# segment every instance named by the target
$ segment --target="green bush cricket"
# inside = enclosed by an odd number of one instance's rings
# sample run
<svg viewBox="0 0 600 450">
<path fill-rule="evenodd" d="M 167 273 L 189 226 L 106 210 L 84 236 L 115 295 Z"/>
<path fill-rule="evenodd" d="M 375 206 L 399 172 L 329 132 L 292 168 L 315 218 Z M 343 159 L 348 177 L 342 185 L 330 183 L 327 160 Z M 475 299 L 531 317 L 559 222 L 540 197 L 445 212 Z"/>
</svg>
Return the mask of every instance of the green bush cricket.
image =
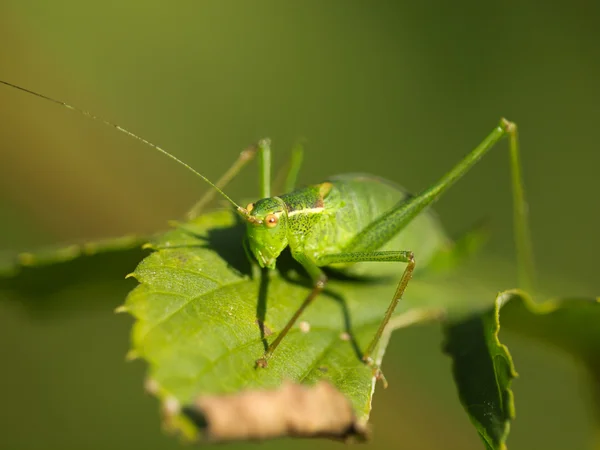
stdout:
<svg viewBox="0 0 600 450">
<path fill-rule="evenodd" d="M 233 206 L 246 225 L 246 235 L 242 244 L 251 259 L 264 269 L 275 269 L 277 259 L 283 250 L 289 247 L 292 256 L 306 271 L 312 281 L 312 289 L 298 309 L 256 362 L 258 367 L 267 368 L 269 359 L 306 308 L 325 288 L 328 279 L 323 268 L 333 268 L 348 275 L 356 275 L 364 262 L 400 262 L 406 265 L 391 301 L 378 329 L 362 356 L 363 362 L 372 368 L 375 376 L 385 380 L 372 355 L 398 303 L 402 297 L 412 276 L 418 257 L 412 251 L 396 247 L 394 243 L 408 225 L 423 217 L 421 213 L 473 167 L 499 140 L 508 135 L 509 140 L 514 206 L 514 223 L 521 288 L 533 288 L 533 260 L 523 187 L 516 125 L 504 118 L 481 143 L 435 183 L 416 196 L 411 196 L 389 181 L 369 175 L 355 174 L 334 176 L 322 183 L 295 189 L 295 182 L 302 158 L 302 151 L 299 147 L 293 152 L 285 182 L 285 194 L 271 196 L 271 156 L 270 141 L 266 139 L 243 151 L 233 165 L 215 184 L 197 171 L 162 148 L 120 126 L 73 106 L 19 86 L 0 80 L 0 83 L 55 103 L 113 127 L 173 159 L 201 178 L 212 187 L 189 213 L 192 218 L 219 192 Z M 260 170 L 261 199 L 244 207 L 239 205 L 223 192 L 224 186 L 258 153 Z"/>
</svg>

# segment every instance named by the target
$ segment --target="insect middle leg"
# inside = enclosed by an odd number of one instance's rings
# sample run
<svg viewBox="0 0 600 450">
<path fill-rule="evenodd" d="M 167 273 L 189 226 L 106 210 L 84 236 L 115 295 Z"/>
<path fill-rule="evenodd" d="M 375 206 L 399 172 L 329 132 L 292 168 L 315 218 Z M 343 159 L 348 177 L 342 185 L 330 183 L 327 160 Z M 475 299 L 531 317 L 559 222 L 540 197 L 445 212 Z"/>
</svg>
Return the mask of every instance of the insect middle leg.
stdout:
<svg viewBox="0 0 600 450">
<path fill-rule="evenodd" d="M 303 159 L 304 149 L 301 142 L 297 142 L 293 148 L 287 162 L 282 169 L 279 170 L 273 184 L 273 187 L 275 194 L 287 193 L 293 191 L 296 187 L 296 183 Z"/>
<path fill-rule="evenodd" d="M 306 269 L 314 283 L 313 289 L 276 338 L 269 346 L 261 359 L 257 360 L 258 367 L 266 367 L 269 358 L 293 326 L 303 312 L 322 291 L 326 285 L 327 279 L 320 267 L 336 263 L 377 262 L 403 262 L 407 264 L 392 300 L 376 333 L 362 357 L 363 361 L 374 370 L 374 375 L 381 379 L 386 387 L 388 385 L 378 366 L 371 357 L 399 301 L 402 297 L 415 268 L 415 262 L 413 252 L 409 251 L 379 251 L 377 252 L 356 252 L 327 255 L 314 261 L 302 254 L 293 254 L 294 258 Z"/>
<path fill-rule="evenodd" d="M 374 336 L 362 356 L 362 361 L 374 369 L 374 375 L 383 380 L 384 387 L 387 387 L 387 382 L 376 362 L 372 359 L 372 355 L 384 332 L 386 327 L 392 316 L 398 303 L 402 297 L 411 278 L 415 268 L 415 259 L 412 251 L 378 251 L 374 252 L 353 252 L 327 255 L 321 258 L 316 262 L 320 265 L 328 265 L 337 263 L 378 262 L 403 262 L 407 264 L 392 299 L 380 324 Z"/>
</svg>

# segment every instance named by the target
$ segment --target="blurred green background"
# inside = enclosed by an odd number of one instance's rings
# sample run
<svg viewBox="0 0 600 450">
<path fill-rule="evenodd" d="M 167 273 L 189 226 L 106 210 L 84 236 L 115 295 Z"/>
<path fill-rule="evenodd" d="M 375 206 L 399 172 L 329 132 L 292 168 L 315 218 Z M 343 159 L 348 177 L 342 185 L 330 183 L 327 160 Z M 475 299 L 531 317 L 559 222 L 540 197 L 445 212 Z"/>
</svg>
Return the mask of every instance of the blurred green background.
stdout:
<svg viewBox="0 0 600 450">
<path fill-rule="evenodd" d="M 597 181 L 599 158 L 596 131 L 600 110 L 599 4 L 591 2 L 445 2 L 253 1 L 105 1 L 101 2 L 4 0 L 0 5 L 0 78 L 50 95 L 102 115 L 163 146 L 212 179 L 216 179 L 246 145 L 266 135 L 273 139 L 276 161 L 281 163 L 297 137 L 308 141 L 301 183 L 316 182 L 331 174 L 355 171 L 376 173 L 418 192 L 446 171 L 487 134 L 503 114 L 520 125 L 524 167 L 537 260 L 543 278 L 555 281 L 550 294 L 598 294 L 597 262 L 600 216 Z M 185 170 L 125 136 L 54 105 L 0 86 L 0 250 L 23 250 L 49 244 L 164 229 L 168 219 L 179 218 L 207 187 Z M 0 302 L 0 378 L 3 406 L 0 410 L 0 447 L 8 449 L 170 449 L 179 448 L 177 440 L 161 434 L 156 402 L 142 393 L 143 363 L 124 363 L 130 320 L 112 313 L 132 284 L 117 280 L 114 289 L 77 286 L 68 293 L 75 301 L 37 314 L 12 302 Z M 479 449 L 483 447 L 458 402 L 450 374 L 450 360 L 439 352 L 440 332 L 436 325 L 395 332 L 384 367 L 392 386 L 374 397 L 372 448 Z M 586 380 L 568 357 L 505 333 L 501 338 L 510 346 L 520 377 L 514 384 L 518 416 L 509 439 L 510 448 L 580 449 L 590 443 L 594 432 Z M 452 235 L 487 217 L 495 232 L 485 256 L 512 261 L 511 202 L 506 146 L 502 144 L 435 206 Z M 249 168 L 227 190 L 236 199 L 258 192 L 257 171 Z M 263 448 L 337 448 L 337 444 L 326 442 L 271 442 Z"/>
</svg>

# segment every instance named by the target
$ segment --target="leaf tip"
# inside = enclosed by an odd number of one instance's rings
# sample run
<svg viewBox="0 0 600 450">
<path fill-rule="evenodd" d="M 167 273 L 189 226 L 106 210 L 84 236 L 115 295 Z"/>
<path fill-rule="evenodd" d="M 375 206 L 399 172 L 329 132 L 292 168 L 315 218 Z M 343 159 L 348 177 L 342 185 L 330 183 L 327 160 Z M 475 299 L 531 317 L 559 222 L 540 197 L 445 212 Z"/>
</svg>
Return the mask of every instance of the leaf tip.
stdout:
<svg viewBox="0 0 600 450">
<path fill-rule="evenodd" d="M 171 417 L 175 416 L 180 413 L 181 409 L 181 405 L 179 401 L 173 396 L 168 396 L 163 400 L 162 407 L 162 411 L 165 417 Z"/>
<path fill-rule="evenodd" d="M 128 307 L 127 309 L 126 305 L 121 305 L 116 308 L 115 307 L 114 313 L 118 314 L 123 313 L 129 312 L 128 311 Z"/>
<path fill-rule="evenodd" d="M 82 245 L 82 252 L 87 255 L 92 255 L 96 253 L 98 251 L 99 247 L 98 243 L 94 242 L 87 242 Z"/>
<path fill-rule="evenodd" d="M 30 266 L 34 264 L 35 264 L 35 257 L 32 253 L 26 252 L 22 253 L 20 253 L 17 257 L 20 264 L 24 266 Z"/>
<path fill-rule="evenodd" d="M 140 355 L 138 351 L 134 350 L 131 350 L 127 352 L 125 356 L 125 360 L 129 362 L 137 359 L 140 358 Z"/>
<path fill-rule="evenodd" d="M 155 379 L 151 378 L 147 378 L 144 383 L 144 389 L 146 393 L 156 396 L 159 394 L 160 390 L 160 384 Z"/>
</svg>

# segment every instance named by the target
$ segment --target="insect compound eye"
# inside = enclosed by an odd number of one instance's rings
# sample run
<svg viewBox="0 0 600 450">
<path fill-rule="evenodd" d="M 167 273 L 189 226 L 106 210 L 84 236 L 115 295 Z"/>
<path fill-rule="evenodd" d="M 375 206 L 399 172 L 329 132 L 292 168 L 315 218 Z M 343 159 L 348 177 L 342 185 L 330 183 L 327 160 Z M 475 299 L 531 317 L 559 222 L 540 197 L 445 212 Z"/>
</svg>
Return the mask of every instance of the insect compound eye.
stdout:
<svg viewBox="0 0 600 450">
<path fill-rule="evenodd" d="M 268 228 L 272 228 L 276 226 L 277 226 L 278 221 L 278 217 L 276 215 L 272 214 L 268 214 L 265 218 L 265 224 Z"/>
<path fill-rule="evenodd" d="M 246 207 L 247 212 L 250 213 L 254 208 L 254 203 L 249 203 Z"/>
</svg>

